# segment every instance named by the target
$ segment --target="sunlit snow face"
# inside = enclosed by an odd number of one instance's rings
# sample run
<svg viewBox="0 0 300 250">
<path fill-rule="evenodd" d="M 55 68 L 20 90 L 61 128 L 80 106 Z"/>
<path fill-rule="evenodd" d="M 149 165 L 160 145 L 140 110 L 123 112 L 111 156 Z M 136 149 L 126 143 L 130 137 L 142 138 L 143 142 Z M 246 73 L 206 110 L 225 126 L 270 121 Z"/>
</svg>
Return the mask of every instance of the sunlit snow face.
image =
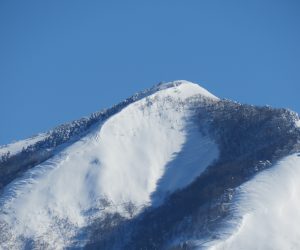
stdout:
<svg viewBox="0 0 300 250">
<path fill-rule="evenodd" d="M 300 203 L 300 154 L 296 154 L 287 157 L 278 163 L 278 165 L 271 169 L 261 173 L 252 180 L 244 184 L 240 189 L 239 194 L 234 205 L 234 210 L 236 214 L 236 223 L 231 223 L 234 225 L 238 224 L 238 228 L 232 227 L 230 235 L 226 240 L 226 236 L 209 249 L 235 250 L 244 249 L 246 250 L 255 249 L 279 250 L 284 249 L 300 249 L 300 229 L 299 231 L 300 217 L 299 209 Z"/>
<path fill-rule="evenodd" d="M 105 214 L 117 212 L 126 217 L 138 212 L 145 206 L 159 204 L 164 199 L 165 195 L 189 184 L 195 178 L 214 160 L 218 157 L 218 149 L 214 142 L 201 134 L 198 127 L 190 119 L 192 115 L 189 110 L 186 99 L 199 93 L 203 93 L 203 89 L 196 85 L 182 84 L 175 87 L 164 89 L 130 105 L 109 119 L 97 129 L 78 142 L 67 148 L 59 155 L 26 173 L 24 177 L 7 188 L 2 200 L 2 207 L 6 214 L 4 219 L 10 227 L 15 241 L 21 236 L 27 238 L 40 239 L 51 244 L 56 243 L 55 248 L 61 248 L 69 243 L 79 230 L 92 220 Z M 136 209 L 128 211 L 128 204 L 133 204 Z M 14 243 L 8 240 L 7 245 Z"/>
</svg>

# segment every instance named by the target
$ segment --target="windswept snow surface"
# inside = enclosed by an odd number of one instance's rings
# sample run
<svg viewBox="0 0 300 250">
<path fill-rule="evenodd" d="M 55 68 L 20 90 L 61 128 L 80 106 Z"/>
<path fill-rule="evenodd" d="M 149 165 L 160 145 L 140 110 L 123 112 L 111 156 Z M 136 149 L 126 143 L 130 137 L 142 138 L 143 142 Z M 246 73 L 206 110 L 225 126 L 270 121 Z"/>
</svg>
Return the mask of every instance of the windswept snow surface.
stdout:
<svg viewBox="0 0 300 250">
<path fill-rule="evenodd" d="M 109 119 L 85 137 L 64 150 L 62 153 L 29 171 L 23 177 L 9 185 L 0 199 L 0 226 L 2 233 L 0 244 L 3 248 L 14 249 L 23 248 L 26 244 L 31 247 L 38 243 L 50 248 L 57 249 L 72 245 L 72 241 L 83 227 L 87 226 L 93 219 L 100 218 L 106 213 L 118 212 L 123 216 L 131 216 L 126 209 L 126 204 L 133 204 L 136 208 L 135 215 L 144 206 L 160 204 L 166 195 L 191 183 L 210 164 L 218 157 L 218 149 L 216 144 L 209 138 L 199 132 L 199 128 L 192 118 L 193 112 L 187 99 L 196 95 L 204 95 L 214 101 L 219 100 L 196 84 L 185 82 L 174 82 L 170 84 L 164 84 L 153 94 L 131 104 Z"/>
<path fill-rule="evenodd" d="M 280 250 L 284 249 L 289 250 L 295 249 L 300 249 L 300 232 L 299 228 L 300 222 L 300 154 L 298 153 L 287 157 L 281 161 L 273 168 L 259 174 L 252 180 L 246 183 L 240 188 L 235 211 L 241 219 L 239 225 L 226 240 L 216 243 L 210 250 L 238 250 L 242 249 L 247 250 L 257 249 L 272 250 Z"/>
</svg>

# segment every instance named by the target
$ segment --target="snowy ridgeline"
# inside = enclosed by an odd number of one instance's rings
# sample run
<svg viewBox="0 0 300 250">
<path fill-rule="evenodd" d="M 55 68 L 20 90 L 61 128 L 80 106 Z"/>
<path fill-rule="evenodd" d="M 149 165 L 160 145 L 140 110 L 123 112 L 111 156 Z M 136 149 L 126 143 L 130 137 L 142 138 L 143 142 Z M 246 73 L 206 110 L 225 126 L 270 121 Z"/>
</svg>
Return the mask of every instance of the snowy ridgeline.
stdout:
<svg viewBox="0 0 300 250">
<path fill-rule="evenodd" d="M 200 95 L 213 101 L 218 101 L 216 97 L 210 95 L 197 85 L 185 83 L 171 85 L 159 85 L 159 89 L 153 93 L 129 105 L 103 123 L 98 124 L 84 137 L 68 147 L 55 156 L 25 173 L 22 178 L 16 180 L 6 187 L 0 201 L 1 217 L 1 222 L 3 230 L 1 245 L 8 248 L 15 246 L 22 248 L 28 243 L 26 239 L 30 239 L 32 246 L 41 244 L 46 246 L 50 245 L 59 248 L 70 244 L 81 228 L 88 227 L 92 221 L 106 214 L 118 213 L 124 217 L 131 217 L 140 212 L 142 208 L 152 205 L 157 206 L 171 193 L 189 184 L 206 169 L 208 165 L 218 157 L 218 147 L 208 136 L 201 133 L 198 124 L 192 120 L 193 112 L 187 100 L 191 97 Z"/>
<path fill-rule="evenodd" d="M 32 137 L 21 141 L 19 141 L 6 145 L 0 147 L 0 162 L 1 160 L 3 161 L 7 160 L 10 156 L 15 155 L 23 151 L 24 150 L 40 141 L 44 140 L 47 136 L 47 134 L 39 134 L 37 135 Z"/>
<path fill-rule="evenodd" d="M 134 102 L 151 95 L 159 91 L 164 90 L 182 85 L 192 84 L 188 82 L 183 80 L 181 81 L 177 81 L 166 83 L 160 83 L 151 88 L 145 90 L 137 93 L 131 97 L 116 105 L 111 108 L 98 112 L 93 113 L 90 117 L 78 120 L 59 126 L 52 130 L 46 133 L 42 133 L 27 139 L 14 142 L 10 144 L 0 146 L 0 161 L 7 160 L 11 156 L 21 153 L 23 151 L 32 151 L 37 150 L 40 148 L 52 148 L 67 142 L 71 139 L 77 139 L 85 133 L 93 125 L 97 122 L 102 121 L 115 114 L 128 105 Z M 201 87 L 197 85 L 197 89 L 196 93 L 202 96 L 214 99 L 219 99 L 213 95 L 206 90 Z M 186 91 L 186 97 L 193 94 L 193 88 L 189 88 L 190 90 Z"/>
<path fill-rule="evenodd" d="M 69 145 L 77 141 L 89 133 L 110 117 L 114 115 L 132 103 L 140 100 L 158 92 L 161 92 L 171 88 L 180 88 L 180 85 L 185 86 L 189 85 L 189 88 L 183 93 L 187 97 L 194 94 L 201 99 L 205 99 L 217 100 L 218 98 L 214 96 L 204 89 L 197 85 L 184 81 L 177 81 L 168 83 L 159 84 L 149 89 L 147 89 L 138 93 L 116 105 L 108 109 L 94 113 L 89 117 L 74 121 L 70 123 L 59 126 L 49 132 L 21 141 L 0 147 L 0 189 L 13 180 L 14 176 L 21 175 L 25 171 L 43 162 L 59 152 Z"/>
<path fill-rule="evenodd" d="M 85 247 L 93 249 L 187 249 L 191 248 L 232 249 L 282 249 L 283 245 L 299 247 L 297 227 L 300 222 L 297 210 L 300 171 L 298 151 L 300 138 L 299 117 L 292 111 L 267 107 L 256 107 L 219 99 L 198 85 L 183 81 L 176 81 L 159 85 L 135 95 L 110 109 L 94 114 L 90 117 L 56 128 L 35 141 L 28 141 L 26 148 L 0 165 L 0 180 L 15 180 L 3 188 L 0 198 L 0 248 L 9 249 L 61 249 L 65 247 Z M 285 234 L 279 235 L 279 228 L 285 230 Z M 267 240 L 277 236 L 277 241 Z M 291 154 L 277 164 L 275 162 Z M 21 177 L 15 179 L 16 174 Z"/>
</svg>

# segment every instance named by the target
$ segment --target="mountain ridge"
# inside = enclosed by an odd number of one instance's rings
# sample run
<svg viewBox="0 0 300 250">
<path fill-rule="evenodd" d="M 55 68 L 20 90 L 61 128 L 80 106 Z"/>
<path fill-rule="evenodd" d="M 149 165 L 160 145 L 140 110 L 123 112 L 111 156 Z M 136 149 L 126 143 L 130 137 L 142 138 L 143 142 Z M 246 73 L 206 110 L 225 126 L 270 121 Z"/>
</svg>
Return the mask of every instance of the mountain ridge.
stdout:
<svg viewBox="0 0 300 250">
<path fill-rule="evenodd" d="M 175 81 L 170 83 L 160 84 L 136 94 L 110 109 L 93 114 L 91 118 L 81 120 L 59 127 L 48 139 L 38 142 L 17 154 L 10 156 L 0 163 L 0 180 L 2 184 L 2 190 L 0 194 L 0 226 L 5 234 L 0 235 L 0 247 L 20 249 L 24 247 L 32 248 L 59 249 L 64 247 L 94 249 L 203 249 L 216 247 L 220 242 L 224 242 L 241 223 L 234 207 L 239 196 L 239 188 L 255 179 L 256 175 L 274 167 L 284 157 L 297 154 L 300 150 L 299 114 L 289 110 L 241 104 L 216 97 L 198 85 L 184 81 Z M 228 225 L 236 225 L 227 230 Z"/>
<path fill-rule="evenodd" d="M 59 127 L 68 125 L 81 120 L 86 119 L 90 119 L 94 116 L 98 116 L 99 114 L 104 112 L 110 109 L 114 109 L 116 107 L 120 105 L 137 101 L 142 98 L 144 98 L 155 93 L 156 92 L 184 84 L 197 85 L 198 88 L 201 89 L 201 94 L 210 98 L 216 99 L 216 100 L 220 98 L 218 98 L 199 85 L 185 80 L 175 80 L 177 81 L 167 82 L 161 82 L 152 86 L 152 87 L 146 89 L 138 92 L 134 94 L 130 97 L 113 106 L 110 108 L 105 108 L 97 112 L 92 113 L 91 115 L 82 117 L 82 118 L 71 121 L 55 127 L 46 132 L 40 133 L 36 135 L 33 135 L 27 138 L 22 140 L 18 140 L 7 144 L 0 145 L 0 156 L 7 153 L 6 149 L 7 150 L 10 151 L 10 146 L 12 146 L 17 143 L 20 142 L 28 140 L 32 140 L 34 141 L 33 145 L 36 142 L 35 139 L 40 140 L 39 137 L 43 137 L 59 128 Z M 17 150 L 15 151 L 19 151 L 16 153 L 18 153 L 22 150 L 22 146 L 19 146 Z M 29 142 L 29 146 L 33 144 Z M 11 150 L 14 151 L 16 150 Z"/>
<path fill-rule="evenodd" d="M 28 141 L 28 145 L 26 145 L 27 139 L 15 142 L 11 144 L 0 146 L 0 189 L 10 181 L 13 179 L 9 176 L 23 173 L 12 166 L 15 161 L 24 161 L 24 164 L 20 167 L 26 170 L 51 157 L 63 148 L 75 142 L 87 134 L 92 127 L 96 124 L 104 121 L 124 108 L 134 102 L 146 97 L 159 91 L 178 86 L 182 84 L 187 84 L 199 88 L 199 92 L 205 96 L 217 100 L 217 98 L 206 90 L 198 85 L 187 81 L 182 80 L 180 81 L 176 81 L 165 83 L 159 83 L 150 88 L 144 90 L 136 93 L 123 101 L 109 108 L 93 113 L 89 116 L 60 125 L 49 131 L 32 137 Z M 31 153 L 37 149 L 35 148 L 39 148 L 38 157 L 36 157 Z M 9 168 L 8 173 L 5 170 L 5 177 L 1 172 L 4 167 Z"/>
</svg>

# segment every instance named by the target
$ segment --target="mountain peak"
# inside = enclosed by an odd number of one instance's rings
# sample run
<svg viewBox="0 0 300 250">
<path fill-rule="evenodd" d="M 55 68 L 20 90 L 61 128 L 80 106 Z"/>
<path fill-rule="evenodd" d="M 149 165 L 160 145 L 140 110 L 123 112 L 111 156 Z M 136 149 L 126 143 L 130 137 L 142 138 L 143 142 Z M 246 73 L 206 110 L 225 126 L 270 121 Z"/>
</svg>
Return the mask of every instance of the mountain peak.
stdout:
<svg viewBox="0 0 300 250">
<path fill-rule="evenodd" d="M 100 249 L 173 249 L 214 247 L 213 249 L 241 249 L 268 248 L 270 238 L 279 238 L 281 247 L 291 248 L 290 242 L 297 242 L 300 234 L 295 230 L 300 220 L 293 197 L 299 185 L 300 142 L 299 116 L 290 110 L 241 104 L 228 100 L 221 100 L 197 84 L 188 81 L 181 80 L 159 84 L 140 92 L 105 110 L 97 112 L 86 118 L 62 125 L 44 134 L 0 148 L 0 224 L 1 230 L 0 249 L 44 248 L 51 245 L 51 249 L 75 248 Z M 268 230 L 272 224 L 272 228 L 285 229 L 287 224 L 292 225 L 287 237 L 281 238 L 280 231 Z M 258 234 L 264 236 L 257 247 L 255 240 Z M 288 213 L 281 214 L 283 203 Z M 267 222 L 261 224 L 261 217 Z M 284 157 L 288 158 L 277 164 Z"/>
<path fill-rule="evenodd" d="M 198 84 L 185 80 L 174 80 L 176 81 L 166 82 L 162 82 L 154 86 L 151 90 L 154 92 L 155 92 L 168 89 L 174 89 L 181 92 L 181 91 L 185 92 L 186 95 L 194 95 L 196 94 L 204 96 L 212 99 L 219 100 L 219 98 L 214 95 L 204 88 L 202 87 Z"/>
</svg>

